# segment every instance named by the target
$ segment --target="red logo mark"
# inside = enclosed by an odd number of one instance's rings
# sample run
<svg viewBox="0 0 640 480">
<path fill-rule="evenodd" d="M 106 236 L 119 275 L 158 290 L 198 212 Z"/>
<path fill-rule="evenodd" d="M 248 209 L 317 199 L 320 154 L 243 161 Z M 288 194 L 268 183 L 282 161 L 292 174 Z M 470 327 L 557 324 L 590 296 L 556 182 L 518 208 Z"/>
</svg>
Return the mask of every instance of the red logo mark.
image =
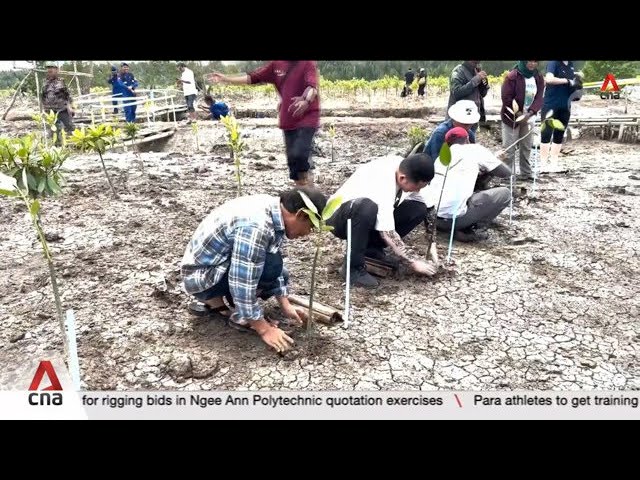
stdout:
<svg viewBox="0 0 640 480">
<path fill-rule="evenodd" d="M 30 385 L 29 390 L 31 391 L 38 390 L 38 388 L 43 379 L 45 372 L 48 377 L 51 384 L 49 387 L 42 389 L 45 391 L 61 391 L 63 390 L 59 380 L 53 366 L 51 362 L 47 360 L 42 360 L 40 363 Z"/>
<path fill-rule="evenodd" d="M 613 74 L 612 73 L 608 73 L 605 78 L 601 87 L 601 91 L 606 91 L 609 84 L 610 82 L 612 85 L 612 90 L 615 91 L 619 91 L 619 88 L 615 78 Z"/>
</svg>

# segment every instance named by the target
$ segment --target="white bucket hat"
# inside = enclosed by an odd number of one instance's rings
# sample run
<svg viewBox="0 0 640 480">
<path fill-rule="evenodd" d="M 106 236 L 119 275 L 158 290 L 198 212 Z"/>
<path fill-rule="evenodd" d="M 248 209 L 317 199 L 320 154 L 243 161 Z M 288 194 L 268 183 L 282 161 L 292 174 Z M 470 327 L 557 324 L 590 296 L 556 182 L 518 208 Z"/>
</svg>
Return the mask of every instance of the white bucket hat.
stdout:
<svg viewBox="0 0 640 480">
<path fill-rule="evenodd" d="M 450 118 L 462 124 L 471 125 L 476 123 L 479 121 L 480 117 L 477 106 L 472 100 L 460 100 L 451 106 L 448 110 L 448 114 Z"/>
</svg>

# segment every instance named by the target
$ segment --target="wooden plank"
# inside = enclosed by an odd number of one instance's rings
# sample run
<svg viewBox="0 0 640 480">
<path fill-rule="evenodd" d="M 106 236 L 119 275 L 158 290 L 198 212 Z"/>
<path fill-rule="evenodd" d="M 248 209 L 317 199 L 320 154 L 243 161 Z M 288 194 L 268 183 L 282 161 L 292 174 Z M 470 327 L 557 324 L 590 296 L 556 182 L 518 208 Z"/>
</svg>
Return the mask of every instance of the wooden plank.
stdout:
<svg viewBox="0 0 640 480">
<path fill-rule="evenodd" d="M 342 314 L 335 308 L 325 305 L 315 300 L 314 299 L 313 312 L 314 320 L 324 324 L 333 325 L 340 322 L 343 322 Z M 289 301 L 293 304 L 309 309 L 309 299 L 307 296 L 289 295 Z"/>
</svg>

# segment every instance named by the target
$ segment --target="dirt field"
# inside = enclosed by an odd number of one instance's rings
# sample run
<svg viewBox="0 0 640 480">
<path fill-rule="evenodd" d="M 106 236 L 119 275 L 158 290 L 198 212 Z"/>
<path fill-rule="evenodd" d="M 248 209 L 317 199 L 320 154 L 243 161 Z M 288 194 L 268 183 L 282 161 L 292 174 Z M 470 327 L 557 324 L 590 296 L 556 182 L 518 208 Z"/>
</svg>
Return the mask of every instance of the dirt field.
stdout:
<svg viewBox="0 0 640 480">
<path fill-rule="evenodd" d="M 257 336 L 237 332 L 217 322 L 195 318 L 186 311 L 187 297 L 179 288 L 179 263 L 195 227 L 212 208 L 235 195 L 236 188 L 222 125 L 201 121 L 199 153 L 190 126 L 182 126 L 161 152 L 143 152 L 144 172 L 131 153 L 107 153 L 106 162 L 122 200 L 113 200 L 96 157 L 76 154 L 66 165 L 68 186 L 63 196 L 44 202 L 43 224 L 51 240 L 65 309 L 73 308 L 78 324 L 78 343 L 83 389 L 205 389 L 405 390 L 460 389 L 640 389 L 640 291 L 639 280 L 640 156 L 638 146 L 582 138 L 568 144 L 561 162 L 568 172 L 541 175 L 536 196 L 520 190 L 512 226 L 508 225 L 508 211 L 499 216 L 488 240 L 474 245 L 455 243 L 454 263 L 432 280 L 408 275 L 385 280 L 375 292 L 352 289 L 353 317 L 351 328 L 318 326 L 312 337 L 296 332 L 297 347 L 283 358 L 269 351 Z M 24 212 L 16 202 L 0 198 L 0 299 L 0 366 L 18 365 L 24 357 L 62 348 L 47 269 Z M 432 128 L 422 119 L 344 117 L 323 119 L 323 125 L 336 122 L 336 162 L 332 164 L 326 127 L 317 136 L 316 175 L 321 189 L 330 195 L 361 162 L 386 153 L 404 153 L 408 146 L 406 131 L 414 124 Z M 276 194 L 288 185 L 283 143 L 273 118 L 240 120 L 249 150 L 243 157 L 244 192 Z M 337 273 L 345 245 L 329 235 L 323 245 L 317 295 L 322 302 L 342 307 L 345 286 Z M 309 239 L 287 243 L 286 260 L 295 293 L 307 294 L 313 249 Z M 425 252 L 424 228 L 419 226 L 406 241 L 416 252 Z M 1 122 L 2 134 L 27 131 L 32 122 Z M 496 148 L 497 133 L 482 131 L 478 142 Z M 441 258 L 446 254 L 447 237 L 437 240 Z M 580 108 L 602 109 L 598 101 Z"/>
</svg>

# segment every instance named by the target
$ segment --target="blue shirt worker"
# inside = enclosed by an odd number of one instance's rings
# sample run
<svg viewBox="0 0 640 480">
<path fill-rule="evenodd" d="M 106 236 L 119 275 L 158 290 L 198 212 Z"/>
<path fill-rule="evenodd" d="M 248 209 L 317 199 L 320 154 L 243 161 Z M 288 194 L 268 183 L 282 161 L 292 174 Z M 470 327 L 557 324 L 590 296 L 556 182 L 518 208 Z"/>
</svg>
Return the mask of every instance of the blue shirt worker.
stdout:
<svg viewBox="0 0 640 480">
<path fill-rule="evenodd" d="M 138 83 L 133 74 L 129 70 L 129 65 L 123 62 L 121 65 L 120 79 L 124 87 L 123 90 L 123 97 L 127 98 L 137 96 L 135 90 L 138 86 Z M 125 100 L 123 103 L 126 122 L 135 122 L 137 105 L 128 104 Z"/>
</svg>

